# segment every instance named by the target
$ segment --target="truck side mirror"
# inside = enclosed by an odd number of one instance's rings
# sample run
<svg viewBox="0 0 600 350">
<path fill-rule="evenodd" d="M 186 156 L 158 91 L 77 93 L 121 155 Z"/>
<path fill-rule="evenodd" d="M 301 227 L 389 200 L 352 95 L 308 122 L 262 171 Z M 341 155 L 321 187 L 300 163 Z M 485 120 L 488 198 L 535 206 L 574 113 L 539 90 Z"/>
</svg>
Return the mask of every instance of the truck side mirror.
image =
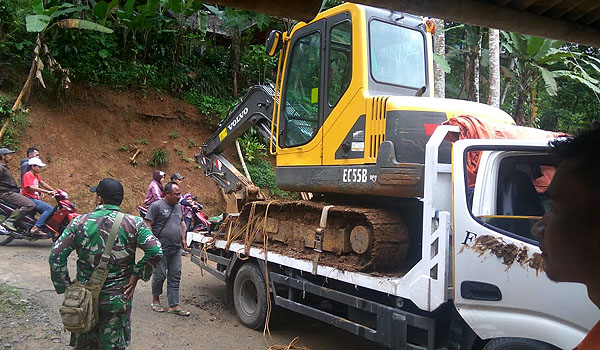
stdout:
<svg viewBox="0 0 600 350">
<path fill-rule="evenodd" d="M 270 33 L 266 43 L 266 54 L 271 57 L 275 55 L 281 48 L 282 44 L 282 32 L 277 30 L 272 30 Z"/>
</svg>

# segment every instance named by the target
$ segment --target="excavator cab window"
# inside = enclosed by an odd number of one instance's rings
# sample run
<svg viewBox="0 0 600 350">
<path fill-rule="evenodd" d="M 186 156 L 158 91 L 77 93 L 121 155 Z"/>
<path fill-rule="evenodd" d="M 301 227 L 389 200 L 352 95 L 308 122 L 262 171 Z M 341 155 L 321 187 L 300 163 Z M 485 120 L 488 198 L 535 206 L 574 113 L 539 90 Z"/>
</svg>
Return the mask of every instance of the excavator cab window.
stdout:
<svg viewBox="0 0 600 350">
<path fill-rule="evenodd" d="M 418 89 L 426 85 L 425 38 L 421 32 L 394 24 L 385 22 L 378 20 L 371 20 L 369 28 L 370 52 L 370 62 L 372 78 L 377 82 L 385 84 L 409 87 Z"/>
<path fill-rule="evenodd" d="M 328 101 L 329 107 L 334 107 L 340 99 L 350 84 L 352 73 L 351 57 L 352 53 L 351 46 L 351 38 L 352 26 L 350 21 L 345 21 L 335 25 L 331 29 L 330 40 L 328 90 Z"/>
<path fill-rule="evenodd" d="M 291 54 L 287 80 L 284 87 L 282 117 L 285 127 L 283 135 L 283 147 L 291 147 L 305 144 L 313 138 L 319 127 L 319 94 L 321 63 L 321 32 L 312 32 L 298 39 L 293 45 Z"/>
</svg>

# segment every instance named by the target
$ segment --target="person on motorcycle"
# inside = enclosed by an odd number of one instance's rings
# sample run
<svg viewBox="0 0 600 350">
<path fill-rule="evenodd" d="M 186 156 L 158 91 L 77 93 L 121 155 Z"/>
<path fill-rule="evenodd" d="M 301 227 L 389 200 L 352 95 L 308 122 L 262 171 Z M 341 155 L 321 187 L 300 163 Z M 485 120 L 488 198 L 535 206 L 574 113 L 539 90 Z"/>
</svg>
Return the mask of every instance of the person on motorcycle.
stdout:
<svg viewBox="0 0 600 350">
<path fill-rule="evenodd" d="M 36 211 L 41 214 L 32 228 L 31 228 L 30 233 L 38 235 L 45 235 L 40 230 L 48 218 L 52 215 L 53 207 L 40 199 L 40 193 L 44 193 L 54 195 L 55 191 L 53 188 L 41 179 L 39 174 L 46 165 L 38 158 L 36 157 L 29 159 L 28 163 L 31 168 L 32 169 L 24 174 L 22 182 L 22 194 L 34 202 Z"/>
<path fill-rule="evenodd" d="M 15 151 L 5 148 L 0 148 L 0 200 L 16 207 L 15 208 L 11 215 L 1 224 L 10 230 L 17 231 L 17 229 L 14 225 L 24 215 L 35 208 L 35 204 L 30 200 L 24 196 L 18 193 L 20 189 L 17 185 L 7 165 L 13 160 L 12 155 Z"/>
<path fill-rule="evenodd" d="M 25 173 L 31 169 L 31 168 L 28 163 L 28 162 L 31 158 L 38 157 L 39 159 L 39 151 L 37 147 L 30 147 L 29 149 L 28 147 L 26 154 L 27 154 L 27 158 L 25 158 L 21 159 L 20 164 L 20 180 L 21 188 L 23 185 L 23 177 Z"/>
<path fill-rule="evenodd" d="M 165 178 L 165 173 L 161 171 L 155 170 L 153 173 L 153 178 L 148 187 L 144 202 L 145 206 L 150 206 L 154 202 L 161 199 L 163 196 L 163 187 L 161 181 Z"/>
</svg>

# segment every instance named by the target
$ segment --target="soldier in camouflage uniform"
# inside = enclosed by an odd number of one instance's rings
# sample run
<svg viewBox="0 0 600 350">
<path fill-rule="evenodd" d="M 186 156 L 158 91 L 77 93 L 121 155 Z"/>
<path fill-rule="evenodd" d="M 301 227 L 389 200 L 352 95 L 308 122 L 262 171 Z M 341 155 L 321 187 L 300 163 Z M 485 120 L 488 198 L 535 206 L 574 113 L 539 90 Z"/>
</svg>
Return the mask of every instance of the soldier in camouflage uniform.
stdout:
<svg viewBox="0 0 600 350">
<path fill-rule="evenodd" d="M 125 349 L 130 343 L 130 318 L 133 295 L 138 279 L 148 281 L 162 256 L 161 244 L 139 216 L 125 215 L 120 226 L 120 230 L 114 243 L 108 268 L 109 272 L 99 297 L 99 324 L 88 333 L 71 335 L 71 345 L 79 349 Z M 67 268 L 67 258 L 73 250 L 77 250 L 77 282 L 86 284 L 99 262 L 105 246 L 105 241 L 109 235 L 123 198 L 123 186 L 115 179 L 103 179 L 97 186 L 93 186 L 89 191 L 97 193 L 97 208 L 92 212 L 75 218 L 65 229 L 53 246 L 49 260 L 52 280 L 56 291 L 61 294 L 71 282 Z M 135 264 L 135 252 L 138 247 L 146 253 L 139 262 Z"/>
</svg>

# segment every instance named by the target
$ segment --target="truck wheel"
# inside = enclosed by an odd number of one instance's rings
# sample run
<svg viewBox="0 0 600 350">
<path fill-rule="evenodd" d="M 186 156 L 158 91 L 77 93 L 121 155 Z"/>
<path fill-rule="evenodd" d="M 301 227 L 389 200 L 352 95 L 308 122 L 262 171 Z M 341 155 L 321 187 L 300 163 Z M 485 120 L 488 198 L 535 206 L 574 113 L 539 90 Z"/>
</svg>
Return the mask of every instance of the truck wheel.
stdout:
<svg viewBox="0 0 600 350">
<path fill-rule="evenodd" d="M 482 350 L 558 350 L 558 348 L 546 343 L 539 341 L 531 339 L 521 338 L 498 338 L 490 340 Z"/>
<path fill-rule="evenodd" d="M 245 263 L 238 271 L 235 277 L 233 288 L 233 296 L 235 309 L 239 319 L 242 324 L 252 329 L 258 329 L 264 326 L 267 310 L 267 294 L 265 285 L 265 281 L 258 267 L 252 263 Z"/>
</svg>

